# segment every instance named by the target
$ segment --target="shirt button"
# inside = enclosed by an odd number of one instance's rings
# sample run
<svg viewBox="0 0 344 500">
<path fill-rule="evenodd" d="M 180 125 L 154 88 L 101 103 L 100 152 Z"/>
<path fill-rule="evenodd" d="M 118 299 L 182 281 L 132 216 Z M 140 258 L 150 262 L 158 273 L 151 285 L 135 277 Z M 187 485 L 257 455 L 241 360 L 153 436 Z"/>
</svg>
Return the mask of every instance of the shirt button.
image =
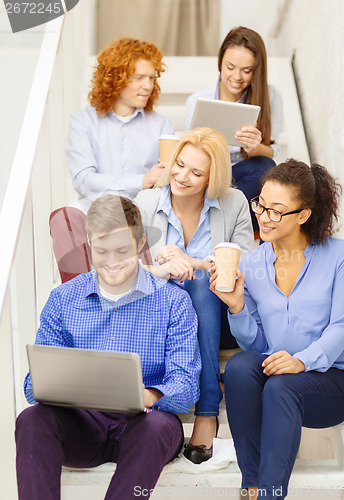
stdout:
<svg viewBox="0 0 344 500">
<path fill-rule="evenodd" d="M 155 409 L 159 411 L 161 408 L 158 406 L 156 406 Z"/>
<path fill-rule="evenodd" d="M 116 313 L 118 311 L 118 307 L 116 307 L 115 309 Z"/>
<path fill-rule="evenodd" d="M 115 340 L 115 337 L 110 338 L 113 340 Z"/>
<path fill-rule="evenodd" d="M 309 366 L 305 369 L 310 370 L 310 367 Z"/>
</svg>

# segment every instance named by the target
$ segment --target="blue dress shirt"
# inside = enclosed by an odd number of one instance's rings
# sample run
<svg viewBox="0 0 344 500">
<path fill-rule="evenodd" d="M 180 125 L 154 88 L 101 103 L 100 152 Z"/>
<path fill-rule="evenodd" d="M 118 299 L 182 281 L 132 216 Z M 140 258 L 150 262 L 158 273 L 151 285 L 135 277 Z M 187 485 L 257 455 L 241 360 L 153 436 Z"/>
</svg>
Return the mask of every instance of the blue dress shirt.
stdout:
<svg viewBox="0 0 344 500">
<path fill-rule="evenodd" d="M 198 226 L 196 232 L 185 249 L 183 229 L 180 221 L 174 212 L 171 203 L 171 194 L 170 185 L 163 187 L 157 210 L 157 212 L 161 211 L 164 212 L 167 217 L 168 221 L 166 245 L 174 244 L 189 256 L 195 258 L 202 260 L 212 253 L 210 221 L 210 208 L 213 207 L 220 210 L 220 206 L 218 200 L 205 198 L 204 206 L 201 212 Z"/>
<path fill-rule="evenodd" d="M 279 289 L 275 281 L 275 269 L 274 264 L 276 257 L 271 242 L 262 244 L 256 250 L 242 257 L 239 267 L 245 277 L 245 307 L 239 314 L 231 315 L 228 310 L 228 318 L 232 334 L 236 337 L 240 346 L 244 349 L 257 351 L 268 355 L 281 350 L 285 350 L 299 359 L 305 364 L 305 371 L 312 370 L 325 371 L 332 366 L 344 370 L 344 240 L 329 238 L 325 245 L 308 245 L 304 252 L 306 259 L 293 289 L 288 297 Z"/>
<path fill-rule="evenodd" d="M 113 112 L 109 112 L 105 117 L 99 117 L 94 107 L 90 105 L 85 108 L 72 114 L 70 118 L 70 123 L 66 148 L 68 166 L 71 172 L 73 187 L 81 196 L 91 197 L 107 190 L 126 197 L 133 199 L 142 188 L 142 179 L 149 169 L 159 162 L 159 136 L 165 134 L 173 134 L 173 125 L 167 118 L 155 112 L 146 112 L 141 108 L 137 108 L 132 116 L 124 122 Z"/>
<path fill-rule="evenodd" d="M 197 334 L 197 317 L 190 298 L 187 293 L 163 280 L 159 280 L 139 266 L 137 282 L 131 291 L 115 302 L 106 299 L 100 295 L 96 272 L 82 274 L 52 290 L 49 298 L 42 312 L 40 327 L 36 336 L 36 344 L 107 351 L 128 352 L 138 353 L 141 357 L 143 381 L 147 388 L 155 388 L 164 394 L 153 407 L 173 413 L 187 413 L 189 409 L 199 398 L 199 378 L 201 365 Z M 29 403 L 35 403 L 29 372 L 24 383 L 24 392 Z"/>
</svg>

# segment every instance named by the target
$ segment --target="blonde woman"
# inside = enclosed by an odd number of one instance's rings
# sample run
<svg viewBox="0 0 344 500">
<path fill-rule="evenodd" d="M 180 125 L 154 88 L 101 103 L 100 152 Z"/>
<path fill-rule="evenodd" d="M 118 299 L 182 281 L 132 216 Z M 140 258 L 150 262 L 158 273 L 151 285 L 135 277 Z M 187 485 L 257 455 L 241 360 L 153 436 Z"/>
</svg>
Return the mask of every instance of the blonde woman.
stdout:
<svg viewBox="0 0 344 500">
<path fill-rule="evenodd" d="M 231 241 L 240 245 L 245 254 L 253 248 L 253 234 L 248 204 L 242 192 L 231 187 L 232 173 L 228 145 L 222 134 L 210 128 L 199 128 L 191 131 L 179 142 L 164 173 L 159 181 L 157 188 L 140 192 L 135 200 L 141 211 L 147 238 L 155 265 L 150 268 L 155 275 L 171 278 L 175 285 L 182 286 L 189 293 L 198 316 L 198 333 L 202 362 L 200 385 L 201 395 L 195 410 L 196 419 L 191 439 L 184 452 L 185 456 L 195 463 L 200 463 L 212 457 L 212 441 L 216 433 L 216 419 L 222 395 L 219 384 L 220 378 L 218 359 L 220 336 L 224 338 L 228 347 L 236 347 L 236 343 L 230 333 L 226 319 L 226 311 L 221 302 L 209 289 L 210 256 L 218 242 Z M 157 228 L 161 235 L 160 240 L 156 243 Z"/>
</svg>

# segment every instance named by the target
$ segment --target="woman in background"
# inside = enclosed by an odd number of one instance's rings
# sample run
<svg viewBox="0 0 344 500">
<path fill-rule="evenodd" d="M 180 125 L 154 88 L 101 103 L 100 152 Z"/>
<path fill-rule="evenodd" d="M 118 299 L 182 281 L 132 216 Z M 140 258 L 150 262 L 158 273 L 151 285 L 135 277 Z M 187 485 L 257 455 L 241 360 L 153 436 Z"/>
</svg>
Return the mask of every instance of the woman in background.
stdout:
<svg viewBox="0 0 344 500">
<path fill-rule="evenodd" d="M 217 244 L 223 241 L 229 241 L 239 244 L 245 254 L 253 248 L 253 235 L 250 215 L 247 202 L 242 192 L 231 187 L 231 167 L 228 146 L 222 134 L 210 128 L 199 128 L 191 131 L 178 143 L 167 168 L 160 180 L 158 188 L 140 192 L 135 200 L 141 211 L 143 223 L 153 259 L 160 265 L 151 266 L 150 270 L 156 275 L 173 279 L 189 293 L 198 316 L 198 334 L 202 363 L 202 369 L 200 381 L 200 397 L 195 409 L 196 418 L 191 439 L 184 452 L 185 456 L 195 463 L 200 463 L 212 457 L 212 442 L 216 432 L 216 420 L 222 395 L 219 384 L 220 374 L 218 362 L 220 339 L 221 335 L 229 348 L 238 346 L 229 332 L 225 306 L 209 289 L 209 258 Z M 156 234 L 157 228 L 161 233 L 161 239 L 156 244 Z"/>
<path fill-rule="evenodd" d="M 237 188 L 243 191 L 248 200 L 258 195 L 260 191 L 260 180 L 265 171 L 272 167 L 275 163 L 272 158 L 278 151 L 277 142 L 283 117 L 281 96 L 275 88 L 267 83 L 267 59 L 265 45 L 259 34 L 248 28 L 240 26 L 231 30 L 225 38 L 220 48 L 218 56 L 218 67 L 220 74 L 215 84 L 196 92 L 187 99 L 185 117 L 185 129 L 189 130 L 192 117 L 198 97 L 250 104 L 259 105 L 261 109 L 256 126 L 245 127 L 237 132 L 235 138 L 243 144 L 242 148 L 230 146 L 233 179 Z M 258 228 L 254 215 L 251 212 L 254 229 Z"/>
<path fill-rule="evenodd" d="M 294 160 L 289 160 L 267 171 L 259 198 L 252 200 L 252 208 L 258 219 L 261 239 L 265 242 L 241 260 L 235 290 L 229 294 L 215 291 L 216 271 L 211 275 L 211 289 L 228 307 L 228 319 L 231 331 L 244 351 L 233 356 L 227 363 L 224 379 L 227 413 L 242 476 L 242 488 L 251 489 L 250 497 L 269 499 L 285 499 L 289 480 L 299 447 L 302 427 L 320 428 L 332 426 L 344 421 L 344 241 L 332 237 L 334 220 L 337 219 L 340 187 L 324 167 L 315 164 L 310 168 L 304 163 Z"/>
</svg>

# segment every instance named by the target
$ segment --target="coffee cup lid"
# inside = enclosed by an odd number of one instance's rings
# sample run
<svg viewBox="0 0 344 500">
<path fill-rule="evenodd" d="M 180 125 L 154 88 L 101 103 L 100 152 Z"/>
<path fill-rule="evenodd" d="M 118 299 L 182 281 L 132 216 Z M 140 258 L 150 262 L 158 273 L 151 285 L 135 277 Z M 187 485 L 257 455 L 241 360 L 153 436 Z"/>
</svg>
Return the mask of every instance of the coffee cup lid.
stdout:
<svg viewBox="0 0 344 500">
<path fill-rule="evenodd" d="M 219 248 L 225 247 L 234 248 L 240 251 L 240 252 L 242 251 L 239 245 L 234 243 L 228 242 L 221 242 L 215 246 L 215 251 L 218 247 Z"/>
</svg>

